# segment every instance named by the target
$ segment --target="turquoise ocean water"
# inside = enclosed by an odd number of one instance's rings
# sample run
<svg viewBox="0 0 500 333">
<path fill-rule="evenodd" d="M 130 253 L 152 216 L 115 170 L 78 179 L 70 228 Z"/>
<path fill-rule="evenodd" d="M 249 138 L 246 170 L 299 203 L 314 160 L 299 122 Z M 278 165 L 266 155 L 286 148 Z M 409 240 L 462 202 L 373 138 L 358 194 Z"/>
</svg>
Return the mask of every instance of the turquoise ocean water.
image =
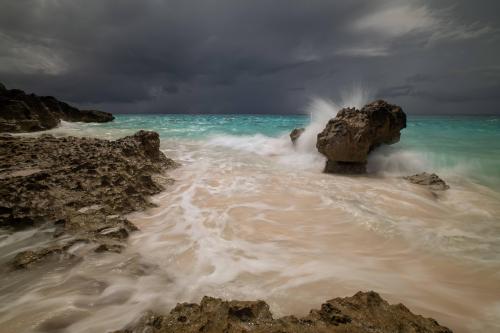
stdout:
<svg viewBox="0 0 500 333">
<path fill-rule="evenodd" d="M 446 175 L 459 175 L 496 189 L 500 189 L 500 116 L 409 116 L 406 129 L 402 131 L 401 141 L 393 146 L 386 147 L 384 153 L 393 154 L 404 152 L 414 154 L 398 157 L 401 165 L 417 164 L 404 171 L 419 171 L 440 172 Z M 278 137 L 286 135 L 295 127 L 306 127 L 311 121 L 310 117 L 305 115 L 136 115 L 117 115 L 114 122 L 96 125 L 105 129 L 121 130 L 125 133 L 142 128 L 159 132 L 162 139 L 178 139 L 201 140 L 221 135 L 244 136 L 251 137 L 258 134 L 270 137 Z M 389 164 L 389 168 L 399 167 Z"/>
</svg>

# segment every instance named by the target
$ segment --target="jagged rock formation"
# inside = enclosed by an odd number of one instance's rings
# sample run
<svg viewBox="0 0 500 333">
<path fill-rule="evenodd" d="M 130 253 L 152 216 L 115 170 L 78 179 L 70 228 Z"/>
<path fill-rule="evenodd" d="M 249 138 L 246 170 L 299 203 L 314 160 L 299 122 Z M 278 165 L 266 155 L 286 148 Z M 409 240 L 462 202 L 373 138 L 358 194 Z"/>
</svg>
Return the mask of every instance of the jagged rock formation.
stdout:
<svg viewBox="0 0 500 333">
<path fill-rule="evenodd" d="M 178 305 L 167 315 L 159 315 L 149 311 L 135 323 L 126 328 L 114 333 L 192 333 L 196 332 L 215 333 L 225 332 L 230 333 L 242 332 L 263 333 L 273 332 L 280 333 L 380 333 L 452 333 L 449 329 L 440 325 L 434 320 L 413 314 L 402 304 L 390 305 L 375 292 L 359 292 L 352 297 L 336 298 L 323 303 L 320 310 L 312 310 L 307 316 L 300 318 L 288 316 L 274 320 L 268 306 L 264 301 L 229 301 L 208 297 L 203 298 L 200 305 L 183 303 Z"/>
<path fill-rule="evenodd" d="M 177 166 L 175 162 L 167 157 L 159 150 L 160 142 L 158 134 L 154 132 L 140 131 L 133 135 L 114 141 L 91 138 L 64 137 L 58 138 L 46 134 L 39 137 L 23 137 L 7 135 L 0 135 L 0 214 L 0 227 L 18 229 L 41 225 L 55 225 L 54 242 L 46 248 L 18 254 L 14 261 L 14 267 L 23 267 L 52 255 L 64 252 L 76 242 L 97 244 L 96 251 L 120 251 L 123 242 L 136 227 L 120 215 L 150 207 L 149 196 L 158 193 L 173 180 L 159 175 L 164 170 Z"/>
<path fill-rule="evenodd" d="M 442 191 L 449 189 L 449 185 L 437 175 L 433 173 L 431 174 L 424 172 L 410 176 L 402 177 L 414 184 L 420 185 L 427 186 L 432 190 Z"/>
<path fill-rule="evenodd" d="M 293 144 L 295 144 L 296 140 L 300 137 L 305 130 L 305 128 L 294 128 L 289 135 Z"/>
<path fill-rule="evenodd" d="M 319 152 L 326 156 L 328 160 L 325 167 L 325 172 L 334 173 L 364 173 L 366 170 L 367 157 L 370 152 L 381 144 L 392 144 L 398 142 L 400 138 L 400 130 L 406 127 L 406 115 L 399 106 L 393 105 L 381 100 L 377 100 L 364 106 L 360 111 L 354 108 L 345 108 L 339 111 L 335 118 L 331 119 L 327 124 L 324 130 L 318 134 L 317 142 L 316 146 Z"/>
<path fill-rule="evenodd" d="M 45 130 L 57 127 L 61 120 L 75 122 L 106 122 L 111 121 L 115 118 L 109 113 L 93 110 L 80 110 L 56 99 L 50 96 L 38 96 L 34 94 L 26 94 L 23 90 L 15 89 L 8 90 L 0 82 L 0 132 L 28 132 Z"/>
</svg>

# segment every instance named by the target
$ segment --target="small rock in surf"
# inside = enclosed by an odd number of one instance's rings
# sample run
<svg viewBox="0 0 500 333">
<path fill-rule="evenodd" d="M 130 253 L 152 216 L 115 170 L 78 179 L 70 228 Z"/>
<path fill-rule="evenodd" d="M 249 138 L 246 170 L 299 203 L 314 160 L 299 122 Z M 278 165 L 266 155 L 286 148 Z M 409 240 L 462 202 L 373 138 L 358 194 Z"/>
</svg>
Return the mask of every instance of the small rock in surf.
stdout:
<svg viewBox="0 0 500 333">
<path fill-rule="evenodd" d="M 305 130 L 305 128 L 296 128 L 291 131 L 290 136 L 292 143 L 295 144 L 298 139 L 302 134 Z"/>
<path fill-rule="evenodd" d="M 445 181 L 435 174 L 433 173 L 431 174 L 424 172 L 421 173 L 404 177 L 403 178 L 409 181 L 414 184 L 426 186 L 433 190 L 438 190 L 443 191 L 449 189 L 449 185 L 447 185 Z"/>
</svg>

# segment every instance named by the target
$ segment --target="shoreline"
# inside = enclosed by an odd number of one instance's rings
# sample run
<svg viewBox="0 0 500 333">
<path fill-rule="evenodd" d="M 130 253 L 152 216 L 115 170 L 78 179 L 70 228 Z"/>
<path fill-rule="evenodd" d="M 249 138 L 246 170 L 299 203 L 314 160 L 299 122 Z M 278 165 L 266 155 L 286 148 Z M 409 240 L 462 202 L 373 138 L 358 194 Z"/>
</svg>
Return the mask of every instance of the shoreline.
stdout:
<svg viewBox="0 0 500 333">
<path fill-rule="evenodd" d="M 58 138 L 44 133 L 38 137 L 28 137 L 5 135 L 0 136 L 0 150 L 3 157 L 0 167 L 0 226 L 14 231 L 32 228 L 53 229 L 53 240 L 44 247 L 17 253 L 11 264 L 14 269 L 26 268 L 31 265 L 55 256 L 73 260 L 80 258 L 72 253 L 75 248 L 86 247 L 95 252 L 120 252 L 123 248 L 122 244 L 130 234 L 139 229 L 122 216 L 130 212 L 144 209 L 150 206 L 149 196 L 158 193 L 174 180 L 155 177 L 166 170 L 176 167 L 177 163 L 167 158 L 160 152 L 158 133 L 140 131 L 135 134 L 115 141 L 109 141 L 90 138 L 62 137 Z"/>
<path fill-rule="evenodd" d="M 431 186 L 415 185 L 386 169 L 386 159 L 395 160 L 387 149 L 376 155 L 376 172 L 368 163 L 369 174 L 355 176 L 327 175 L 320 172 L 325 161 L 293 144 L 285 133 L 277 138 L 264 134 L 205 133 L 206 118 L 170 124 L 167 117 L 154 124 L 132 117 L 139 127 L 118 117 L 115 123 L 102 124 L 66 123 L 48 131 L 0 136 L 15 140 L 69 142 L 54 150 L 53 159 L 65 156 L 82 142 L 88 142 L 91 151 L 98 146 L 92 160 L 108 163 L 97 151 L 112 148 L 111 162 L 124 153 L 133 156 L 133 164 L 153 164 L 160 151 L 180 162 L 182 167 L 148 174 L 152 181 L 166 185 L 166 191 L 146 193 L 147 205 L 115 220 L 107 222 L 98 202 L 88 202 L 77 215 L 89 215 L 104 222 L 97 230 L 78 217 L 52 227 L 33 228 L 10 236 L 0 235 L 5 253 L 26 252 L 18 258 L 20 270 L 4 278 L 7 287 L 11 276 L 24 279 L 30 290 L 24 294 L 21 283 L 0 293 L 14 309 L 1 320 L 7 330 L 28 313 L 22 300 L 16 304 L 16 296 L 35 297 L 41 305 L 33 306 L 35 327 L 61 327 L 60 332 L 119 329 L 134 321 L 130 314 L 135 314 L 140 323 L 140 313 L 155 309 L 154 318 L 163 321 L 179 301 L 198 302 L 208 295 L 222 299 L 263 299 L 276 316 L 305 315 L 329 297 L 354 295 L 358 290 L 375 290 L 390 302 L 403 302 L 414 312 L 433 318 L 457 332 L 492 330 L 497 327 L 496 300 L 492 293 L 498 280 L 496 273 L 479 262 L 487 253 L 466 251 L 482 243 L 452 243 L 461 240 L 454 230 L 475 231 L 468 221 L 497 211 L 497 192 L 462 175 L 443 173 L 452 190 L 435 192 Z M 141 135 L 135 139 L 133 133 L 141 127 L 155 129 L 165 139 L 160 146 L 158 134 L 152 141 L 155 148 L 147 150 Z M 31 178 L 47 168 L 29 164 L 27 169 L 12 168 L 10 176 Z M 269 125 L 277 129 L 294 124 L 292 118 Z M 47 283 L 27 279 L 32 274 L 55 280 Z M 86 176 L 99 170 L 83 161 Z M 33 251 L 30 239 L 44 245 L 42 251 Z M 93 284 L 91 295 L 84 296 L 79 290 L 86 290 Z M 67 309 L 59 304 L 62 300 L 72 305 Z M 174 135 L 183 128 L 188 136 Z M 204 135 L 191 137 L 193 129 Z M 130 163 L 124 160 L 117 173 Z M 110 237 L 98 234 L 105 228 Z M 122 192 L 126 189 L 125 182 L 118 186 Z M 409 154 L 395 157 L 399 162 Z"/>
<path fill-rule="evenodd" d="M 9 225 L 15 229 L 25 229 L 26 225 L 17 226 L 11 222 L 27 224 L 30 228 L 55 223 L 55 237 L 61 237 L 62 242 L 57 244 L 49 242 L 49 246 L 35 251 L 30 250 L 18 253 L 14 259 L 14 268 L 31 270 L 31 266 L 41 267 L 51 262 L 55 263 L 49 259 L 56 259 L 56 263 L 61 260 L 70 262 L 74 265 L 78 265 L 79 261 L 75 255 L 82 248 L 91 247 L 95 253 L 106 252 L 121 252 L 123 248 L 121 243 L 126 242 L 129 233 L 134 232 L 135 227 L 127 220 L 120 217 L 116 218 L 110 213 L 117 212 L 132 212 L 128 209 L 110 210 L 104 209 L 105 213 L 100 213 L 103 207 L 96 207 L 96 204 L 80 203 L 76 202 L 76 206 L 71 213 L 55 213 L 51 210 L 52 214 L 40 219 L 40 207 L 35 207 L 38 213 L 36 215 L 38 220 L 31 220 L 9 217 L 4 222 L 10 220 Z M 46 151 L 48 155 L 46 159 L 60 160 L 62 156 L 71 160 L 71 154 L 68 155 L 68 148 L 61 149 L 60 144 L 64 143 L 69 147 L 87 146 L 88 151 L 98 147 L 106 149 L 108 144 L 119 145 L 118 149 L 112 145 L 111 152 L 112 159 L 116 163 L 116 149 L 129 155 L 138 156 L 138 164 L 142 160 L 155 162 L 155 160 L 165 162 L 163 154 L 159 152 L 159 140 L 156 133 L 156 138 L 143 139 L 151 132 L 140 132 L 134 136 L 114 141 L 107 141 L 99 139 L 64 137 L 56 138 L 50 135 L 43 134 L 37 137 L 29 137 L 2 135 L 1 139 L 5 142 L 1 147 L 6 148 L 16 155 L 12 156 L 7 164 L 2 166 L 3 176 L 0 180 L 8 183 L 14 179 L 17 187 L 22 189 L 22 184 L 27 182 L 29 189 L 37 188 L 42 191 L 54 186 L 67 186 L 57 181 L 51 182 L 46 180 L 51 175 L 42 172 L 47 169 L 43 157 L 40 162 L 30 156 L 22 163 L 23 155 L 16 154 L 17 150 L 14 145 L 15 141 L 25 148 L 31 144 L 38 145 L 38 149 L 30 151 L 42 152 Z M 370 319 L 362 317 L 350 317 L 346 314 L 339 315 L 336 309 L 333 322 L 325 321 L 323 314 L 313 320 L 314 325 L 319 325 L 327 332 L 337 332 L 338 325 L 350 325 L 351 321 L 360 325 L 356 320 L 368 323 Z M 411 320 L 416 320 L 413 315 L 407 320 L 398 314 L 394 317 L 384 309 L 385 305 L 381 309 L 382 316 L 387 316 L 388 323 L 395 320 L 402 321 L 397 325 L 410 325 Z M 448 332 L 431 320 L 418 319 L 419 323 L 428 329 L 426 332 Z M 94 170 L 98 173 L 105 169 L 102 164 L 98 166 L 92 166 L 86 165 L 84 160 L 79 160 L 74 167 L 79 170 L 79 165 L 84 165 L 85 174 L 88 175 L 90 170 Z M 297 329 L 304 330 L 303 321 L 295 322 L 295 319 L 285 325 L 291 332 Z M 163 172 L 176 165 L 174 162 L 168 162 L 169 168 L 161 167 L 152 172 Z M 45 323 L 43 327 L 52 327 L 51 325 L 60 325 L 57 318 Z M 3 205 L 8 204 L 7 191 L 2 194 Z M 29 209 L 30 202 L 34 204 L 37 200 L 26 200 Z M 147 195 L 155 194 L 159 190 L 155 189 Z M 148 207 L 145 202 L 137 207 Z M 89 223 L 93 225 L 97 224 L 97 228 L 89 227 Z M 228 323 L 222 320 L 216 325 Z M 106 165 L 106 161 L 101 158 L 100 162 Z M 99 174 L 100 180 L 105 175 Z M 66 221 L 60 222 L 62 216 Z M 57 146 L 55 153 L 52 147 Z M 149 168 L 155 165 L 149 163 Z M 270 324 L 262 322 L 263 326 Z M 247 324 L 246 316 L 243 321 Z M 94 160 L 95 155 L 90 154 Z M 102 220 L 107 222 L 102 225 Z M 377 301 L 379 297 L 375 293 Z M 90 222 L 100 220 L 101 222 Z M 269 319 L 270 314 L 265 317 Z M 364 305 L 369 306 L 370 302 Z M 94 171 L 89 173 L 94 175 Z M 106 198 L 101 196 L 101 200 Z M 95 234 L 96 230 L 100 234 Z M 107 216 L 111 216 L 111 220 Z M 280 323 L 284 320 L 280 319 Z"/>
</svg>

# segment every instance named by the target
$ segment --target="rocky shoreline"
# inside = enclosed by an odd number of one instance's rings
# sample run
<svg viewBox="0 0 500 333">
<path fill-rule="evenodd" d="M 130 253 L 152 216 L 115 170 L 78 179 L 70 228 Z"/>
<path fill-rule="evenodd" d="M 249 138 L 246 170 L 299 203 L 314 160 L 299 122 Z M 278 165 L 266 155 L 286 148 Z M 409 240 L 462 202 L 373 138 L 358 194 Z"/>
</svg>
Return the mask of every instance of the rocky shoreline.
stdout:
<svg viewBox="0 0 500 333">
<path fill-rule="evenodd" d="M 130 234 L 139 229 L 125 218 L 125 214 L 151 207 L 150 196 L 160 192 L 174 181 L 164 172 L 179 165 L 161 152 L 159 135 L 155 132 L 140 131 L 135 134 L 113 141 L 92 138 L 56 137 L 46 134 L 34 137 L 15 136 L 8 134 L 0 134 L 0 226 L 13 232 L 33 228 L 45 228 L 52 238 L 42 246 L 18 252 L 12 257 L 9 266 L 9 270 L 23 270 L 52 261 L 76 263 L 88 252 L 122 252 Z M 116 333 L 163 332 L 290 332 L 452 332 L 434 320 L 413 314 L 402 304 L 390 305 L 375 292 L 359 292 L 354 296 L 329 300 L 303 318 L 292 316 L 274 319 L 267 304 L 262 301 L 228 301 L 204 296 L 200 304 L 178 304 L 167 316 L 151 312 L 131 315 L 141 317 Z M 318 148 L 337 166 L 345 162 L 350 164 L 341 173 L 363 172 L 367 154 L 379 144 L 396 142 L 399 137 L 399 131 L 406 124 L 398 108 L 383 102 L 376 102 L 371 109 L 360 112 L 347 109 L 340 113 L 346 118 L 366 117 L 353 122 L 339 118 L 340 126 L 333 119 L 318 137 Z M 112 115 L 95 111 L 81 111 L 51 97 L 40 97 L 0 86 L 0 105 L 2 112 L 0 119 L 0 131 L 22 132 L 54 128 L 61 120 L 76 121 L 111 121 Z M 340 140 L 345 148 L 353 144 L 350 132 L 345 129 L 346 123 L 368 133 L 363 141 L 362 151 L 357 159 L 340 156 L 335 143 Z M 417 184 L 433 185 L 445 189 L 446 185 L 437 176 L 425 174 L 421 177 L 415 176 L 409 180 Z M 365 124 L 373 120 L 381 131 L 378 139 L 369 140 L 373 133 Z M 293 143 L 299 138 L 304 129 L 296 129 L 291 136 Z M 87 250 L 76 255 L 74 249 L 84 246 Z"/>
<path fill-rule="evenodd" d="M 111 251 L 116 252 L 121 251 L 129 234 L 138 229 L 122 215 L 150 207 L 149 196 L 161 192 L 172 180 L 164 175 L 164 171 L 176 167 L 177 163 L 166 157 L 159 149 L 160 141 L 157 132 L 140 131 L 133 135 L 114 141 L 91 138 L 64 137 L 58 138 L 46 134 L 39 137 L 28 137 L 0 135 L 0 227 L 20 230 L 31 227 L 53 228 L 53 241 L 43 248 L 20 252 L 13 258 L 12 268 L 25 268 L 44 260 L 51 258 L 75 259 L 70 250 L 73 246 L 84 243 L 97 252 Z"/>
<path fill-rule="evenodd" d="M 382 299 L 376 292 L 359 292 L 350 297 L 332 299 L 321 305 L 321 309 L 313 309 L 306 317 L 287 316 L 274 320 L 268 306 L 264 301 L 224 301 L 220 299 L 205 296 L 199 304 L 182 303 L 177 305 L 168 315 L 161 315 L 151 312 L 146 313 L 138 320 L 124 329 L 113 333 L 176 333 L 180 332 L 187 333 L 203 332 L 210 333 L 238 333 L 242 332 L 255 333 L 363 333 L 451 333 L 449 329 L 440 325 L 432 319 L 413 314 L 402 304 L 391 305 Z"/>
<path fill-rule="evenodd" d="M 382 145 L 389 145 L 399 142 L 402 129 L 406 128 L 406 115 L 400 106 L 394 105 L 382 100 L 377 100 L 363 106 L 360 110 L 348 107 L 342 109 L 326 123 L 325 128 L 317 134 L 316 149 L 327 158 L 324 169 L 325 173 L 354 175 L 366 173 L 366 167 L 369 154 Z M 435 191 L 443 191 L 450 188 L 448 184 L 434 173 L 422 172 L 414 175 L 401 177 L 409 182 L 418 185 L 425 186 L 435 194 Z M 294 128 L 289 134 L 292 144 L 295 145 L 307 128 Z"/>
<path fill-rule="evenodd" d="M 8 89 L 0 82 L 0 132 L 8 132 L 15 133 L 39 131 L 51 129 L 56 127 L 60 124 L 61 120 L 72 122 L 108 122 L 114 119 L 113 114 L 95 110 L 81 110 L 57 99 L 51 96 L 38 96 L 34 94 L 27 94 L 23 91 L 19 89 Z"/>
<path fill-rule="evenodd" d="M 70 249 L 83 244 L 92 252 L 121 252 L 130 233 L 138 229 L 122 215 L 150 207 L 149 196 L 160 192 L 174 180 L 162 175 L 167 170 L 176 167 L 177 163 L 165 156 L 159 149 L 160 143 L 158 133 L 140 131 L 133 135 L 113 141 L 90 138 L 62 137 L 58 138 L 51 135 L 43 135 L 39 137 L 26 137 L 7 135 L 0 135 L 0 153 L 3 157 L 0 166 L 0 226 L 16 230 L 49 225 L 53 227 L 53 240 L 44 247 L 20 252 L 11 260 L 10 269 L 26 269 L 52 260 L 76 263 L 81 259 Z M 228 301 L 204 296 L 200 304 L 178 304 L 167 316 L 151 312 L 143 314 L 130 314 L 140 318 L 116 333 L 163 332 L 324 332 L 433 332 L 447 333 L 451 331 L 433 320 L 413 314 L 402 304 L 390 305 L 374 292 L 360 292 L 352 297 L 332 299 L 323 304 L 319 310 L 311 310 L 310 314 L 300 319 L 292 315 L 274 320 L 267 304 L 262 301 Z"/>
</svg>

